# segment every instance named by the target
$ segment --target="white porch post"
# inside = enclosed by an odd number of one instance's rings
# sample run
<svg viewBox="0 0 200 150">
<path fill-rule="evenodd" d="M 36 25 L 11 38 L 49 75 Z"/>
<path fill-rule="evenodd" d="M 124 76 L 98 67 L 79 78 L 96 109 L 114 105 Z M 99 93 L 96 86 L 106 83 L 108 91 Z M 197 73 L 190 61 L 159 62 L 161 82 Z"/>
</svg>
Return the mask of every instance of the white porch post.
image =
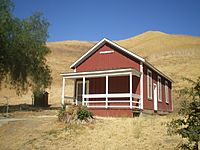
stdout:
<svg viewBox="0 0 200 150">
<path fill-rule="evenodd" d="M 75 102 L 76 105 L 78 105 L 77 97 L 76 92 L 77 94 L 76 88 L 77 84 L 76 86 L 76 79 L 74 79 L 74 93 L 73 98 Z"/>
<path fill-rule="evenodd" d="M 129 82 L 130 88 L 130 107 L 132 110 L 132 73 L 131 71 L 129 79 L 130 83 Z"/>
<path fill-rule="evenodd" d="M 140 74 L 141 72 L 140 79 L 140 109 L 143 109 L 143 64 L 144 63 L 140 62 Z"/>
<path fill-rule="evenodd" d="M 85 77 L 83 77 L 83 86 L 82 99 L 82 105 L 84 105 L 84 101 L 85 91 Z"/>
<path fill-rule="evenodd" d="M 109 85 L 108 79 L 108 75 L 106 75 L 106 110 L 108 107 L 108 83 Z"/>
<path fill-rule="evenodd" d="M 61 104 L 64 104 L 65 90 L 65 78 L 63 76 L 62 89 L 62 93 L 61 100 Z"/>
</svg>

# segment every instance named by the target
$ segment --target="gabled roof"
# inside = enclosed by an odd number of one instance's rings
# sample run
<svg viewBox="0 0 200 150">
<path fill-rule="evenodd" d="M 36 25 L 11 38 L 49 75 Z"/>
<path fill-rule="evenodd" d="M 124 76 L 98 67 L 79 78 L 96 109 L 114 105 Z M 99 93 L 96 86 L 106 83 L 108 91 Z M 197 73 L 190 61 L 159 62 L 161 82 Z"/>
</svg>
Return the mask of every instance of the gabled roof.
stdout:
<svg viewBox="0 0 200 150">
<path fill-rule="evenodd" d="M 117 48 L 125 53 L 126 53 L 131 56 L 138 59 L 139 60 L 143 62 L 145 61 L 144 58 L 141 57 L 131 52 L 115 43 L 105 38 L 104 38 L 100 41 L 88 51 L 75 62 L 70 66 L 70 68 L 74 68 L 81 64 L 84 61 L 89 57 L 101 47 L 106 43 L 107 43 Z"/>
<path fill-rule="evenodd" d="M 137 59 L 145 64 L 156 72 L 163 76 L 170 81 L 173 82 L 172 79 L 171 79 L 152 65 L 143 58 L 140 56 L 120 46 L 114 42 L 111 42 L 113 41 L 106 39 L 108 38 L 104 38 L 96 44 L 89 50 L 77 60 L 69 67 L 72 69 L 73 69 L 80 65 L 83 62 L 93 54 L 101 47 L 106 43 L 107 43 L 115 47 L 120 50 L 126 54 L 130 55 L 132 57 Z"/>
</svg>

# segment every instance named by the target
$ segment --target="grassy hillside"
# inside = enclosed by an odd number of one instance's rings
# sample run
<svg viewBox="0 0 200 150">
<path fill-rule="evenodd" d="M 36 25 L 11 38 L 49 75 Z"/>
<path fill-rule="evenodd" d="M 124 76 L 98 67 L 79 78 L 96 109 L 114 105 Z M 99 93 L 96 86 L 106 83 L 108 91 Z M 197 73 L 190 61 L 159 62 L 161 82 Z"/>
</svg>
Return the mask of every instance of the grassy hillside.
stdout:
<svg viewBox="0 0 200 150">
<path fill-rule="evenodd" d="M 196 79 L 199 74 L 200 76 L 200 37 L 189 36 L 183 35 L 174 35 L 166 34 L 161 32 L 149 31 L 129 39 L 125 40 L 117 41 L 118 43 L 119 44 L 145 58 L 156 67 L 163 72 L 173 79 L 175 81 L 174 85 L 174 89 L 177 89 L 181 87 L 187 85 L 181 81 L 181 77 L 186 77 L 194 79 Z"/>
<path fill-rule="evenodd" d="M 174 90 L 186 85 L 188 84 L 182 82 L 181 77 L 188 77 L 194 79 L 196 79 L 199 74 L 200 76 L 200 37 L 196 37 L 183 35 L 173 35 L 155 31 L 149 31 L 134 37 L 125 40 L 115 41 L 120 45 L 137 54 L 145 58 L 156 67 L 170 77 L 175 81 L 174 86 Z M 48 57 L 48 64 L 51 66 L 53 78 L 53 83 L 51 89 L 49 89 L 50 95 L 50 103 L 55 104 L 59 104 L 60 100 L 61 90 L 61 78 L 59 74 L 62 72 L 67 72 L 72 71 L 68 68 L 72 63 L 95 44 L 94 42 L 70 41 L 65 41 L 61 42 L 51 42 L 46 45 L 53 51 Z M 27 95 L 21 98 L 14 96 L 14 93 L 9 91 L 9 95 L 11 96 L 12 102 L 22 102 L 31 103 L 30 93 Z M 72 93 L 71 81 L 68 81 L 67 93 Z M 0 97 L 5 94 L 9 90 L 3 88 L 0 92 Z"/>
</svg>

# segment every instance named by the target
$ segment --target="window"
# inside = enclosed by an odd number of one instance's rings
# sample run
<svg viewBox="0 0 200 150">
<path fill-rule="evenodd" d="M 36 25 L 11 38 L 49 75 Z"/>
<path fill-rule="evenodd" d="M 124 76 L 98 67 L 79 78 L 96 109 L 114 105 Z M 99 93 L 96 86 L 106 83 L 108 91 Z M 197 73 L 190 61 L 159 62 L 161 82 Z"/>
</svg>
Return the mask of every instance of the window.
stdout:
<svg viewBox="0 0 200 150">
<path fill-rule="evenodd" d="M 76 84 L 76 97 L 77 101 L 82 102 L 83 87 L 83 81 L 77 81 Z M 86 80 L 85 83 L 85 94 L 89 94 L 89 80 Z"/>
<path fill-rule="evenodd" d="M 169 96 L 168 87 L 168 83 L 169 82 L 165 81 L 165 99 L 166 103 L 169 103 Z"/>
<path fill-rule="evenodd" d="M 161 78 L 162 77 L 158 76 L 158 101 L 161 101 L 162 103 L 162 85 Z"/>
<path fill-rule="evenodd" d="M 147 70 L 147 93 L 148 99 L 152 99 L 152 72 L 149 70 Z"/>
</svg>

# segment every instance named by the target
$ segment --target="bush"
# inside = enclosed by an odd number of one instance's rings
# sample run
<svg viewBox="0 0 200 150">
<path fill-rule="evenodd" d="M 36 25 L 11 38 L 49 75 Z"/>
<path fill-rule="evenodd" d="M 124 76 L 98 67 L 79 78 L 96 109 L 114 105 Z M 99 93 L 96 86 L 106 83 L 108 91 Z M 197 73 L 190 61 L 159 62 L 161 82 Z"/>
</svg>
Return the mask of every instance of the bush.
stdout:
<svg viewBox="0 0 200 150">
<path fill-rule="evenodd" d="M 77 112 L 78 120 L 79 118 L 82 122 L 82 120 L 88 121 L 86 120 L 93 118 L 93 116 L 92 112 L 89 111 L 86 106 L 79 106 Z"/>
<path fill-rule="evenodd" d="M 85 121 L 87 122 L 91 121 L 92 118 L 93 120 L 93 114 L 87 109 L 88 108 L 84 106 L 68 105 L 64 104 L 59 111 L 58 116 L 59 121 L 61 121 L 65 123 L 73 123 Z M 67 106 L 69 107 L 66 107 Z"/>
<path fill-rule="evenodd" d="M 193 86 L 194 87 L 189 88 L 185 88 L 181 90 L 180 89 L 180 94 L 183 98 L 187 98 L 181 103 L 181 108 L 179 111 L 180 118 L 176 119 L 174 119 L 170 122 L 168 124 L 168 132 L 170 135 L 173 134 L 177 134 L 182 136 L 182 138 L 185 138 L 189 141 L 180 145 L 179 148 L 184 149 L 198 150 L 199 145 L 198 144 L 200 141 L 200 77 L 199 77 L 196 82 L 189 79 L 186 80 L 190 82 L 191 82 Z"/>
<path fill-rule="evenodd" d="M 63 105 L 63 103 L 58 113 L 58 119 L 59 121 L 63 121 L 63 120 L 65 113 L 66 104 Z"/>
</svg>

